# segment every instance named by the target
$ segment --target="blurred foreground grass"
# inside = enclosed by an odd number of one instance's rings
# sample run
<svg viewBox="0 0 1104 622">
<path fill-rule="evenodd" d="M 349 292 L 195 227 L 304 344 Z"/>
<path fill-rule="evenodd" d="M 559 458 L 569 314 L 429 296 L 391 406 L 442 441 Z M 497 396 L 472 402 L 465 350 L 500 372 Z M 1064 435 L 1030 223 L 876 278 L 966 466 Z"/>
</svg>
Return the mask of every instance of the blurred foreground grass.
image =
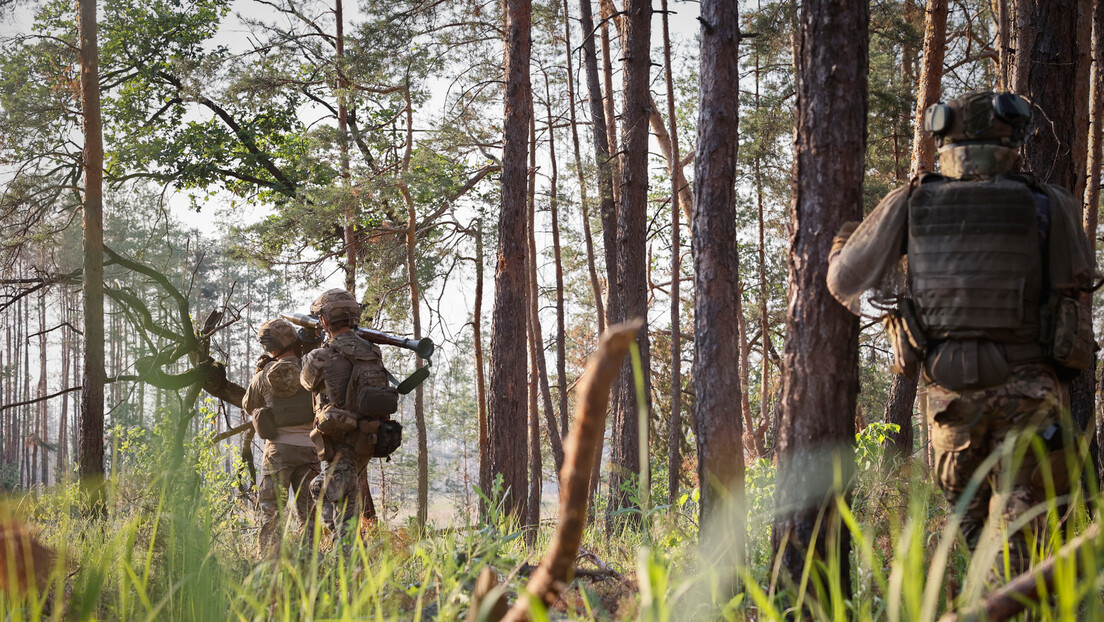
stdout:
<svg viewBox="0 0 1104 622">
<path fill-rule="evenodd" d="M 227 453 L 202 436 L 189 441 L 181 468 L 165 473 L 160 465 L 169 464 L 157 431 L 116 431 L 114 475 L 108 482 L 109 505 L 103 518 L 90 518 L 74 483 L 9 498 L 0 507 L 0 523 L 32 524 L 39 540 L 58 554 L 44 586 L 0 592 L 0 615 L 6 620 L 464 620 L 476 576 L 488 565 L 504 578 L 506 594 L 513 601 L 551 536 L 552 526 L 541 527 L 535 550 L 528 549 L 520 531 L 491 507 L 489 520 L 419 533 L 407 524 L 372 525 L 335 542 L 320 534 L 288 534 L 279 555 L 262 559 L 256 552 L 255 518 L 249 503 L 239 495 L 236 474 L 226 469 Z M 742 589 L 732 598 L 716 572 L 704 567 L 698 552 L 695 494 L 684 495 L 677 507 L 656 507 L 647 512 L 645 527 L 606 536 L 599 529 L 588 529 L 578 567 L 595 571 L 573 583 L 565 603 L 546 613 L 548 620 L 772 620 L 805 617 L 817 620 L 936 620 L 948 610 L 980 601 L 989 569 L 980 552 L 973 564 L 968 551 L 953 538 L 955 518 L 917 463 L 891 475 L 877 469 L 885 429 L 874 424 L 858 438 L 859 475 L 849 504 L 837 499 L 843 525 L 852 534 L 852 598 L 845 600 L 837 584 L 820 580 L 822 567 L 812 563 L 805 579 L 813 598 L 786 582 L 773 562 L 769 541 L 774 481 L 773 468 L 764 461 L 748 466 L 748 539 Z M 1100 546 L 1092 546 L 1057 569 L 1056 589 L 1034 613 L 1038 620 L 1102 620 Z M 1056 508 L 1050 508 L 1051 534 L 1033 548 L 1034 560 L 1044 559 L 1080 530 L 1098 513 L 1095 499 L 1085 501 L 1084 487 L 1074 492 L 1061 526 Z M 6 565 L 8 587 L 16 582 L 12 563 Z M 999 526 L 994 526 L 993 553 L 999 549 Z"/>
</svg>

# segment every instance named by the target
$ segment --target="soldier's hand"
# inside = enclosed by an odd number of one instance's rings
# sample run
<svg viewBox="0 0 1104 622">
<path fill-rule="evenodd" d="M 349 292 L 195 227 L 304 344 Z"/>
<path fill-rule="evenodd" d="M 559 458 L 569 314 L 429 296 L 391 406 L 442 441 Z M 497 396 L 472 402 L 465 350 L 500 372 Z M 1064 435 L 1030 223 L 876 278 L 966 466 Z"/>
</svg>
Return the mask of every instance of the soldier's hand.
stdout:
<svg viewBox="0 0 1104 622">
<path fill-rule="evenodd" d="M 830 253 L 830 257 L 836 255 L 843 247 L 858 227 L 860 223 L 856 221 L 847 221 L 841 228 L 834 238 Z"/>
</svg>

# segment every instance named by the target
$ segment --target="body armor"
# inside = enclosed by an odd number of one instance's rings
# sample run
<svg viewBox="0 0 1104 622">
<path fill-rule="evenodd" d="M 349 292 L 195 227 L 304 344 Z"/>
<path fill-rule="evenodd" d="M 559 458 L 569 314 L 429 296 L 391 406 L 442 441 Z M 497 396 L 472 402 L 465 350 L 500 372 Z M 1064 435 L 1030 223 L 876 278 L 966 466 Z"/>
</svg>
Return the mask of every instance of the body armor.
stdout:
<svg viewBox="0 0 1104 622">
<path fill-rule="evenodd" d="M 301 389 L 289 397 L 279 397 L 273 396 L 270 407 L 273 414 L 274 423 L 277 428 L 308 424 L 313 421 L 313 409 L 311 395 L 308 391 Z"/>
<path fill-rule="evenodd" d="M 991 386 L 1007 377 L 1008 365 L 1041 360 L 1045 354 L 1039 344 L 1040 310 L 1044 289 L 1035 200 L 1028 185 L 1005 177 L 983 181 L 939 181 L 919 185 L 910 196 L 908 208 L 908 252 L 911 287 L 919 322 L 930 345 L 925 367 L 928 377 L 944 386 L 960 388 Z"/>
</svg>

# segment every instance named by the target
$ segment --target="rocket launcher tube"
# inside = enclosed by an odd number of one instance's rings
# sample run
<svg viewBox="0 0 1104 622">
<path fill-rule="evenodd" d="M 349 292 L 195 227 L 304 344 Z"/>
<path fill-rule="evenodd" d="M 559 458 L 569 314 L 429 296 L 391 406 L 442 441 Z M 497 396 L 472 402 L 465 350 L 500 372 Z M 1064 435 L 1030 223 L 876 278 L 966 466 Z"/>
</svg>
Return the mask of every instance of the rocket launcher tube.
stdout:
<svg viewBox="0 0 1104 622">
<path fill-rule="evenodd" d="M 355 330 L 358 336 L 370 342 L 382 345 L 395 346 L 413 351 L 421 358 L 429 361 L 435 350 L 435 343 L 428 337 L 417 340 L 402 338 L 378 330 L 358 327 Z M 280 314 L 286 320 L 303 328 L 311 336 L 317 335 L 322 329 L 320 319 L 314 316 L 300 313 L 285 312 Z"/>
</svg>

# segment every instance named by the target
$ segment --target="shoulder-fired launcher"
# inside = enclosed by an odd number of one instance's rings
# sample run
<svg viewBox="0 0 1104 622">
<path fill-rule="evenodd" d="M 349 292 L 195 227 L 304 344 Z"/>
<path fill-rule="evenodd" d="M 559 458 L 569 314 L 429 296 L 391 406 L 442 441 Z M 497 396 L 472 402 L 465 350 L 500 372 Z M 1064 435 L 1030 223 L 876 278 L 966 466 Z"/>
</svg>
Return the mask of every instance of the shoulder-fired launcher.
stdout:
<svg viewBox="0 0 1104 622">
<path fill-rule="evenodd" d="M 427 337 L 417 340 L 402 338 L 377 330 L 359 327 L 355 329 L 358 336 L 368 341 L 381 345 L 390 345 L 410 350 L 416 353 L 421 359 L 430 360 L 435 350 L 435 345 L 431 339 Z M 306 314 L 290 312 L 284 312 L 279 315 L 290 322 L 306 329 L 308 341 L 316 340 L 323 327 L 318 317 Z"/>
</svg>

